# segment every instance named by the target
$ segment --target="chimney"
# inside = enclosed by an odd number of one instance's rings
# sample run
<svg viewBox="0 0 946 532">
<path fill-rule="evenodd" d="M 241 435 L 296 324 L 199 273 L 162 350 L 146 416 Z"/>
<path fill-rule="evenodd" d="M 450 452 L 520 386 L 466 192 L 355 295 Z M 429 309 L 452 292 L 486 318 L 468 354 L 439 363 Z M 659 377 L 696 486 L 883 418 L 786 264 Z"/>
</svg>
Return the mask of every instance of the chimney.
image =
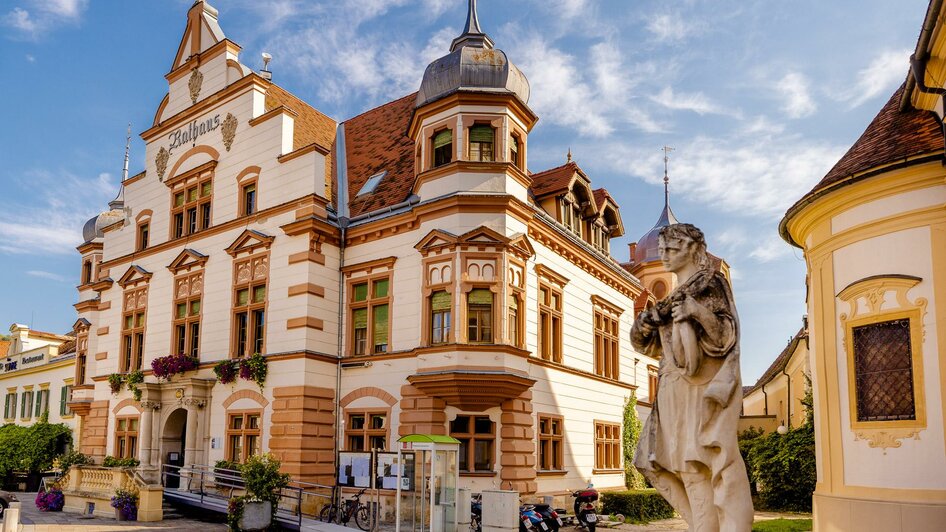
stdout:
<svg viewBox="0 0 946 532">
<path fill-rule="evenodd" d="M 629 248 L 629 262 L 634 262 L 634 257 L 637 245 L 636 241 L 628 244 Z"/>
</svg>

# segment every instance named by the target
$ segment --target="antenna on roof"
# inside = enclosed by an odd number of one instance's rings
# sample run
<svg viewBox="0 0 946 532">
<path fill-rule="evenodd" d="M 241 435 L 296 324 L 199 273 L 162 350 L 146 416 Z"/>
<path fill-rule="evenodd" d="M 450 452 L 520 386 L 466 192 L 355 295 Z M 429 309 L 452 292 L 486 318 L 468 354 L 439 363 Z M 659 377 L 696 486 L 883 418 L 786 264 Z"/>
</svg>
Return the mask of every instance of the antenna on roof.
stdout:
<svg viewBox="0 0 946 532">
<path fill-rule="evenodd" d="M 661 149 L 664 151 L 664 178 L 663 178 L 665 190 L 665 206 L 669 205 L 669 175 L 668 171 L 669 165 L 669 153 L 675 149 L 669 146 L 665 146 Z"/>
</svg>

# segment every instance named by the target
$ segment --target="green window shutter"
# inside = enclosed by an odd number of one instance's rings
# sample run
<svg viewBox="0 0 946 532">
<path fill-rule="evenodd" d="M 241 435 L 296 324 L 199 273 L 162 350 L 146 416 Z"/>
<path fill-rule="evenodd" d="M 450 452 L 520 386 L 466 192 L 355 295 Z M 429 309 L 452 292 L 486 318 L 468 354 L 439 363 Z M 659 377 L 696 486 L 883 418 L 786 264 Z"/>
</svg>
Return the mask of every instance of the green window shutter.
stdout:
<svg viewBox="0 0 946 532">
<path fill-rule="evenodd" d="M 389 308 L 387 304 L 375 306 L 373 309 L 373 330 L 374 334 L 373 339 L 374 346 L 388 344 L 388 313 Z"/>
<path fill-rule="evenodd" d="M 447 311 L 451 309 L 451 297 L 449 293 L 445 291 L 437 291 L 432 294 L 431 299 L 431 310 L 435 312 L 440 311 Z"/>
<path fill-rule="evenodd" d="M 452 143 L 452 130 L 443 130 L 435 135 L 433 142 L 433 146 L 435 149 Z"/>
<path fill-rule="evenodd" d="M 494 139 L 494 132 L 492 127 L 485 125 L 477 125 L 470 128 L 470 142 L 483 142 L 492 143 Z"/>
<path fill-rule="evenodd" d="M 491 291 L 487 289 L 472 289 L 468 295 L 468 304 L 475 305 L 491 305 L 493 301 L 493 295 Z"/>
<path fill-rule="evenodd" d="M 353 325 L 354 329 L 359 329 L 367 327 L 367 309 L 362 308 L 354 310 L 352 316 Z"/>
<path fill-rule="evenodd" d="M 42 413 L 42 407 L 43 389 L 36 393 L 35 409 L 34 413 L 35 417 L 39 417 Z"/>
<path fill-rule="evenodd" d="M 60 406 L 60 416 L 66 416 L 66 407 L 68 387 L 64 385 L 61 389 Z"/>
</svg>

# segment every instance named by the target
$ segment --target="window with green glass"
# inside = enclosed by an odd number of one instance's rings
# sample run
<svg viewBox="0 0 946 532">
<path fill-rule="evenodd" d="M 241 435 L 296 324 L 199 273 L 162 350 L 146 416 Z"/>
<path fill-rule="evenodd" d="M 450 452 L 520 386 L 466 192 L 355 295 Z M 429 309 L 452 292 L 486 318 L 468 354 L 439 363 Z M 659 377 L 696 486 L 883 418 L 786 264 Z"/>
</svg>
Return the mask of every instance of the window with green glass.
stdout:
<svg viewBox="0 0 946 532">
<path fill-rule="evenodd" d="M 371 353 L 384 353 L 388 351 L 390 323 L 389 307 L 390 281 L 389 277 L 384 277 L 351 285 L 351 304 L 350 315 L 351 347 L 350 351 L 352 355 L 363 355 Z"/>
<path fill-rule="evenodd" d="M 203 284 L 203 273 L 199 272 L 176 278 L 175 286 L 191 288 L 182 292 L 188 294 L 175 300 L 175 314 L 173 324 L 173 340 L 172 349 L 175 354 L 187 354 L 195 357 L 199 356 L 200 321 L 201 297 L 199 291 L 193 288 Z M 240 297 L 239 290 L 236 297 Z"/>
<path fill-rule="evenodd" d="M 473 125 L 469 131 L 469 136 L 470 160 L 484 162 L 493 161 L 494 129 L 488 125 Z"/>
<path fill-rule="evenodd" d="M 206 177 L 201 181 L 183 190 L 174 191 L 171 212 L 171 238 L 179 238 L 206 229 L 211 226 L 211 209 L 213 190 L 212 178 Z"/>
<path fill-rule="evenodd" d="M 452 162 L 452 131 L 448 129 L 436 133 L 433 138 L 433 166 L 436 167 Z"/>
<path fill-rule="evenodd" d="M 471 290 L 467 295 L 467 311 L 468 341 L 472 343 L 493 343 L 492 327 L 493 307 L 493 293 L 488 289 L 479 288 Z"/>
<path fill-rule="evenodd" d="M 255 268 L 250 268 L 252 278 L 235 286 L 232 329 L 233 341 L 233 349 L 231 353 L 231 358 L 240 358 L 257 353 L 263 354 L 265 347 L 266 314 L 265 309 L 267 298 L 267 285 L 265 281 L 269 272 L 257 272 Z M 237 264 L 236 271 L 240 270 L 241 266 Z"/>
<path fill-rule="evenodd" d="M 441 290 L 433 293 L 430 297 L 430 322 L 431 326 L 430 335 L 430 344 L 436 344 L 447 343 L 450 339 L 451 317 L 452 303 L 451 296 L 447 291 Z"/>
</svg>

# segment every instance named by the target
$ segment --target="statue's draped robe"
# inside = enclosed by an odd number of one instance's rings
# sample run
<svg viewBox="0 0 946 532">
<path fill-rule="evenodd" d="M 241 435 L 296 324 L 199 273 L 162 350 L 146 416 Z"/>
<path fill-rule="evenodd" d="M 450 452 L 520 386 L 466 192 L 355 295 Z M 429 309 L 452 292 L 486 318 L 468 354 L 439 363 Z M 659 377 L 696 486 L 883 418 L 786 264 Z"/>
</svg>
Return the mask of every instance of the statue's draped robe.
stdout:
<svg viewBox="0 0 946 532">
<path fill-rule="evenodd" d="M 751 527 L 751 501 L 745 469 L 738 447 L 736 430 L 742 406 L 742 392 L 739 368 L 738 319 L 729 283 L 720 273 L 702 269 L 669 295 L 657 320 L 659 324 L 651 334 L 644 334 L 636 321 L 631 333 L 632 343 L 650 357 L 660 357 L 658 392 L 654 407 L 644 426 L 633 463 L 689 523 L 698 508 L 691 510 L 683 478 L 688 473 L 706 473 L 713 487 L 713 506 L 719 508 L 731 502 L 738 506 L 748 505 L 748 522 Z M 719 336 L 709 335 L 693 317 L 675 324 L 669 310 L 669 301 L 680 300 L 686 294 L 714 314 L 721 324 Z M 693 368 L 685 353 L 688 341 L 691 352 L 695 349 L 697 364 Z M 745 518 L 745 510 L 739 509 L 735 517 L 740 529 Z M 725 529 L 727 520 L 720 515 L 720 523 Z M 719 528 L 709 525 L 708 530 Z"/>
</svg>

